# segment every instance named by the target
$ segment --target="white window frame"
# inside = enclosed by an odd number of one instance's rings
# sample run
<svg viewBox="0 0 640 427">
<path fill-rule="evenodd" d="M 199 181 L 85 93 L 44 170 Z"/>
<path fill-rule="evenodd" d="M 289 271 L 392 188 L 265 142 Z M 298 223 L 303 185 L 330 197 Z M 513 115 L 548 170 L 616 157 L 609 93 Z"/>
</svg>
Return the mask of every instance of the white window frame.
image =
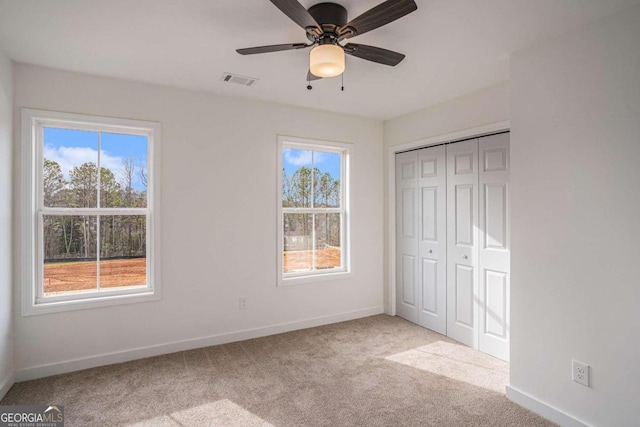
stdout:
<svg viewBox="0 0 640 427">
<path fill-rule="evenodd" d="M 22 194 L 23 204 L 22 227 L 23 242 L 22 255 L 22 315 L 26 316 L 56 312 L 130 303 L 157 300 L 161 299 L 160 272 L 161 259 L 160 242 L 160 188 L 159 184 L 161 123 L 30 109 L 22 109 Z M 43 127 L 60 127 L 72 129 L 146 136 L 148 140 L 147 208 L 58 208 L 44 207 L 42 181 L 44 143 L 43 138 Z M 121 289 L 71 293 L 66 295 L 44 296 L 43 278 L 44 252 L 41 244 L 43 228 L 42 219 L 44 215 L 146 215 L 146 252 L 147 284 L 143 286 Z"/>
<path fill-rule="evenodd" d="M 352 273 L 351 263 L 350 244 L 350 161 L 353 150 L 353 144 L 347 143 L 312 139 L 279 135 L 277 141 L 277 261 L 277 286 L 285 286 L 350 277 Z M 282 191 L 282 170 L 283 166 L 282 157 L 285 148 L 337 153 L 341 154 L 341 192 L 340 197 L 342 205 L 338 208 L 283 208 L 282 203 L 283 196 Z M 284 233 L 283 229 L 284 219 L 284 213 L 341 213 L 341 249 L 342 267 L 338 269 L 309 271 L 305 272 L 283 273 Z M 311 239 L 315 246 L 315 237 Z"/>
</svg>

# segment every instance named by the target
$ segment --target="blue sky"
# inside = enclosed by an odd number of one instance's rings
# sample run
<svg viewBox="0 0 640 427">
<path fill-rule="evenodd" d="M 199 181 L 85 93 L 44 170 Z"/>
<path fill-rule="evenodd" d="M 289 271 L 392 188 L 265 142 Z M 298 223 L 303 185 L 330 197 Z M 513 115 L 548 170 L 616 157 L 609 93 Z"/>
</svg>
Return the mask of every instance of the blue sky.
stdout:
<svg viewBox="0 0 640 427">
<path fill-rule="evenodd" d="M 44 127 L 44 157 L 57 162 L 61 166 L 65 179 L 69 180 L 69 173 L 72 168 L 87 162 L 97 163 L 98 155 L 98 133 L 94 132 Z M 136 190 L 144 189 L 140 177 L 139 170 L 141 166 L 146 172 L 147 166 L 147 152 L 148 138 L 144 136 L 109 133 L 102 132 L 101 137 L 101 167 L 109 169 L 115 174 L 117 180 L 121 181 L 123 177 L 124 162 L 129 159 L 133 159 L 136 167 L 133 184 Z"/>
<path fill-rule="evenodd" d="M 311 168 L 312 166 L 312 151 L 307 150 L 289 149 L 283 149 L 283 166 L 287 175 L 290 176 L 301 167 L 304 166 Z M 313 165 L 318 168 L 323 172 L 328 172 L 335 179 L 340 179 L 340 154 L 336 153 L 314 151 L 313 154 Z"/>
</svg>

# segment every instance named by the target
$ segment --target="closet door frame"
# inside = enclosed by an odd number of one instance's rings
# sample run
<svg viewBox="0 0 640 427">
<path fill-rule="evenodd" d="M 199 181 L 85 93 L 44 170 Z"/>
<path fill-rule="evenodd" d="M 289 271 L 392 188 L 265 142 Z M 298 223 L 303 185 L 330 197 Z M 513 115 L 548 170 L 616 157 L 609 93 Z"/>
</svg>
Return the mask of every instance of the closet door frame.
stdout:
<svg viewBox="0 0 640 427">
<path fill-rule="evenodd" d="M 387 272 L 387 280 L 388 286 L 386 290 L 384 313 L 396 316 L 396 219 L 395 158 L 395 154 L 405 151 L 445 143 L 472 138 L 480 137 L 495 133 L 509 131 L 511 126 L 509 120 L 507 120 L 445 134 L 424 139 L 417 140 L 394 146 L 388 148 L 387 157 L 387 243 L 388 250 L 386 254 Z"/>
<path fill-rule="evenodd" d="M 507 361 L 509 357 L 509 251 L 510 247 L 509 192 L 509 133 L 501 132 L 482 137 L 414 149 L 396 154 L 396 199 L 397 266 L 397 315 L 469 346 Z M 410 301 L 405 299 L 408 285 Z M 407 267 L 406 257 L 412 260 Z M 408 273 L 410 281 L 403 280 Z"/>
</svg>

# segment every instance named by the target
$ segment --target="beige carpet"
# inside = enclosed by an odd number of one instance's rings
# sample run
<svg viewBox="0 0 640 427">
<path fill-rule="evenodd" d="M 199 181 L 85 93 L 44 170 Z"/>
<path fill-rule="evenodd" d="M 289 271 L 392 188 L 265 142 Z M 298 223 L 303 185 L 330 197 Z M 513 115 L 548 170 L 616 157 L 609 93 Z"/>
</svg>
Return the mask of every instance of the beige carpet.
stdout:
<svg viewBox="0 0 640 427">
<path fill-rule="evenodd" d="M 553 424 L 509 401 L 503 393 L 509 377 L 507 364 L 396 317 L 381 315 L 363 319 L 235 343 L 155 357 L 16 384 L 0 403 L 4 405 L 17 404 L 60 404 L 65 406 L 66 426 L 419 426 L 549 426 Z"/>
</svg>

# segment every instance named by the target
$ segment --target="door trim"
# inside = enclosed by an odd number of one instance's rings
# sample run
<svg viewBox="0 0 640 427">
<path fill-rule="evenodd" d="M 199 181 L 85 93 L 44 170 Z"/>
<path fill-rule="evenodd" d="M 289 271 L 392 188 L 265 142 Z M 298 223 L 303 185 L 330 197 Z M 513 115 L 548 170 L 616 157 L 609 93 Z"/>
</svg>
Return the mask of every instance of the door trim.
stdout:
<svg viewBox="0 0 640 427">
<path fill-rule="evenodd" d="M 462 130 L 393 146 L 388 148 L 387 157 L 387 234 L 387 245 L 388 249 L 386 263 L 388 267 L 387 276 L 387 303 L 385 306 L 385 314 L 396 316 L 396 223 L 395 207 L 396 203 L 395 178 L 395 155 L 400 152 L 421 148 L 444 143 L 450 143 L 466 139 L 480 137 L 499 132 L 510 131 L 510 120 L 506 120 L 485 125 Z"/>
</svg>

